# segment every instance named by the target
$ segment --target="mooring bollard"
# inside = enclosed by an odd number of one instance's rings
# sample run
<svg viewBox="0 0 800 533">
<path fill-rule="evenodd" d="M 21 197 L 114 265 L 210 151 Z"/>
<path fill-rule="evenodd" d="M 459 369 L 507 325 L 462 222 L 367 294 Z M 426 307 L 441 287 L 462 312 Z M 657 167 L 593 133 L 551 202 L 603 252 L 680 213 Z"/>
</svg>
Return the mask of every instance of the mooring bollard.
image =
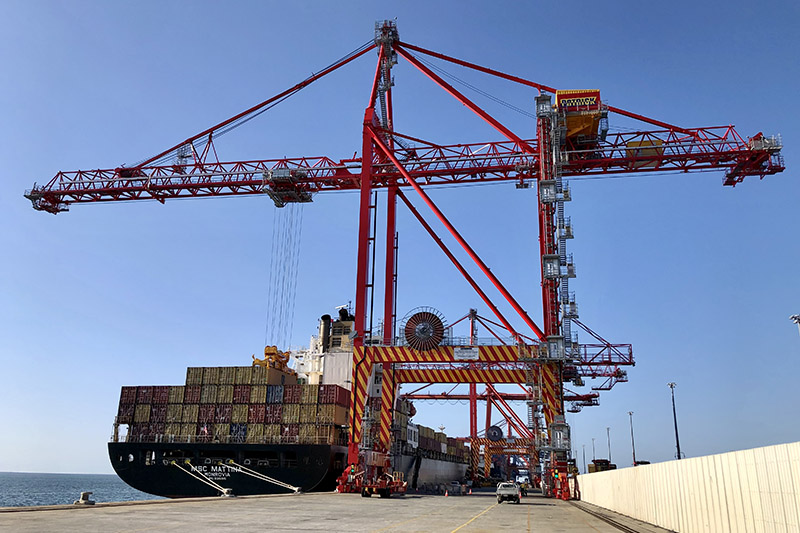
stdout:
<svg viewBox="0 0 800 533">
<path fill-rule="evenodd" d="M 90 497 L 94 492 L 81 492 L 79 500 L 74 501 L 74 505 L 94 505 L 96 502 L 90 499 Z"/>
</svg>

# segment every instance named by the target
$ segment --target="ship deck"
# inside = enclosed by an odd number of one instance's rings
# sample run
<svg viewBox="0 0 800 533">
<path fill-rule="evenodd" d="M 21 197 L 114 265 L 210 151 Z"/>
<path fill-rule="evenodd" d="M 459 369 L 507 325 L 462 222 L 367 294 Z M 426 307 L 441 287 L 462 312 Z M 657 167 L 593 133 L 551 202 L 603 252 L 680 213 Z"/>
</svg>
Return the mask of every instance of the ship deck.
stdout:
<svg viewBox="0 0 800 533">
<path fill-rule="evenodd" d="M 484 489 L 467 496 L 441 496 L 410 494 L 404 497 L 363 499 L 360 495 L 327 493 L 288 495 L 253 496 L 234 498 L 199 498 L 180 500 L 159 500 L 146 502 L 100 503 L 93 506 L 58 506 L 31 508 L 0 508 L 0 530 L 19 533 L 47 531 L 72 532 L 97 531 L 137 532 L 142 531 L 211 531 L 264 532 L 330 531 L 367 532 L 418 531 L 471 533 L 497 531 L 617 532 L 621 530 L 648 533 L 665 532 L 665 530 L 600 509 L 603 518 L 596 516 L 598 508 L 592 508 L 586 504 L 547 499 L 534 492 L 517 504 L 497 504 L 493 490 Z"/>
</svg>

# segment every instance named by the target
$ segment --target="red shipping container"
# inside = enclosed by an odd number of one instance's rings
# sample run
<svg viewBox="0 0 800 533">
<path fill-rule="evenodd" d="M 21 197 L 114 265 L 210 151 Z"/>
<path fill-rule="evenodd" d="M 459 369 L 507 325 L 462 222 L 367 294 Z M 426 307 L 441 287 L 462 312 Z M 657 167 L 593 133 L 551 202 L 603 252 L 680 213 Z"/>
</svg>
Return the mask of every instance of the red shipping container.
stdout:
<svg viewBox="0 0 800 533">
<path fill-rule="evenodd" d="M 269 424 L 280 424 L 282 416 L 282 404 L 267 404 L 265 412 L 264 423 Z"/>
<path fill-rule="evenodd" d="M 143 404 L 147 404 L 151 403 L 152 397 L 152 387 L 148 386 L 138 386 L 137 389 L 137 403 Z"/>
<path fill-rule="evenodd" d="M 195 404 L 200 403 L 201 389 L 201 385 L 191 385 L 193 386 L 186 385 L 184 392 L 184 404 Z"/>
<path fill-rule="evenodd" d="M 282 424 L 281 427 L 281 437 L 299 437 L 299 424 Z"/>
<path fill-rule="evenodd" d="M 136 403 L 137 387 L 126 386 L 121 388 L 120 404 L 132 404 Z"/>
<path fill-rule="evenodd" d="M 213 423 L 199 423 L 197 427 L 197 440 L 201 442 L 208 442 L 212 440 L 213 434 Z M 213 405 L 209 407 L 214 407 Z"/>
<path fill-rule="evenodd" d="M 154 423 L 150 423 L 150 431 L 151 435 L 163 435 L 165 432 L 166 423 L 162 422 L 158 422 Z"/>
<path fill-rule="evenodd" d="M 265 417 L 266 405 L 262 404 L 255 404 L 249 405 L 248 412 L 248 423 L 252 424 L 255 423 L 264 423 Z"/>
<path fill-rule="evenodd" d="M 302 391 L 302 385 L 284 385 L 284 403 L 295 404 L 301 403 L 300 402 Z"/>
<path fill-rule="evenodd" d="M 318 403 L 323 404 L 333 404 L 348 407 L 350 402 L 350 392 L 346 389 L 338 385 L 320 385 L 319 398 Z"/>
<path fill-rule="evenodd" d="M 117 422 L 123 424 L 132 424 L 135 406 L 133 403 L 122 404 L 122 402 L 119 406 L 117 418 Z"/>
<path fill-rule="evenodd" d="M 213 423 L 215 419 L 216 410 L 216 406 L 213 404 L 200 404 L 198 412 L 198 422 L 203 423 Z"/>
<path fill-rule="evenodd" d="M 379 411 L 381 407 L 381 397 L 371 397 L 368 401 L 369 407 L 374 411 Z"/>
<path fill-rule="evenodd" d="M 167 408 L 166 404 L 159 405 L 155 404 L 151 408 L 151 412 L 150 421 L 156 423 L 162 423 L 166 421 Z"/>
<path fill-rule="evenodd" d="M 233 406 L 232 404 L 216 404 L 216 410 L 215 423 L 231 423 L 231 418 L 232 414 Z"/>
<path fill-rule="evenodd" d="M 157 404 L 164 404 L 168 403 L 169 395 L 169 386 L 153 386 L 152 389 L 152 403 Z"/>
<path fill-rule="evenodd" d="M 250 394 L 251 390 L 250 385 L 235 385 L 233 393 L 233 402 L 241 404 L 244 403 L 249 403 L 250 399 Z"/>
</svg>

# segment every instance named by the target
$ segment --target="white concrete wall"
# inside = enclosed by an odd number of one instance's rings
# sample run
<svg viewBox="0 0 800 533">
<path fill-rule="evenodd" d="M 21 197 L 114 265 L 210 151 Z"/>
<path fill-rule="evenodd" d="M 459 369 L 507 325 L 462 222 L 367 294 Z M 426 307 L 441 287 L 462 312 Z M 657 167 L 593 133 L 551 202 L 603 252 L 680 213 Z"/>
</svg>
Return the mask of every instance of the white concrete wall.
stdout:
<svg viewBox="0 0 800 533">
<path fill-rule="evenodd" d="M 800 442 L 786 444 L 609 471 L 578 476 L 582 500 L 652 524 L 682 533 L 708 532 L 757 533 L 789 532 L 800 533 Z"/>
</svg>

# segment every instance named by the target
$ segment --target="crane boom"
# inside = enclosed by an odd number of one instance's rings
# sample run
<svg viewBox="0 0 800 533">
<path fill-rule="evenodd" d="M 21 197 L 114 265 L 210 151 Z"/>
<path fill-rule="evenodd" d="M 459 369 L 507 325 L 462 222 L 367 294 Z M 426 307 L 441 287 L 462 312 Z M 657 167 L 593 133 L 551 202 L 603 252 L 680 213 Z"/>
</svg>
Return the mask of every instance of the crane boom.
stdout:
<svg viewBox="0 0 800 533">
<path fill-rule="evenodd" d="M 327 157 L 304 157 L 230 162 L 206 161 L 207 157 L 197 157 L 194 161 L 173 164 L 97 170 L 60 172 L 44 186 L 35 186 L 25 193 L 35 209 L 55 213 L 67 211 L 70 204 L 154 199 L 162 202 L 174 198 L 268 194 L 279 206 L 289 202 L 309 201 L 313 193 L 360 188 L 361 158 L 333 160 Z M 562 175 L 568 177 L 647 172 L 725 170 L 724 185 L 734 186 L 748 176 L 764 176 L 784 171 L 780 137 L 759 134 L 746 140 L 731 126 L 690 129 L 686 133 L 666 130 L 610 134 L 591 148 L 564 150 L 567 158 Z M 438 145 L 393 132 L 385 132 L 398 140 L 397 154 L 410 175 L 424 180 L 424 185 L 444 185 L 471 182 L 520 181 L 538 178 L 538 144 L 536 138 L 523 141 L 536 150 L 532 154 L 515 142 L 509 141 L 448 145 Z M 374 158 L 372 188 L 381 188 L 391 184 L 408 186 L 399 171 L 390 162 Z"/>
</svg>

